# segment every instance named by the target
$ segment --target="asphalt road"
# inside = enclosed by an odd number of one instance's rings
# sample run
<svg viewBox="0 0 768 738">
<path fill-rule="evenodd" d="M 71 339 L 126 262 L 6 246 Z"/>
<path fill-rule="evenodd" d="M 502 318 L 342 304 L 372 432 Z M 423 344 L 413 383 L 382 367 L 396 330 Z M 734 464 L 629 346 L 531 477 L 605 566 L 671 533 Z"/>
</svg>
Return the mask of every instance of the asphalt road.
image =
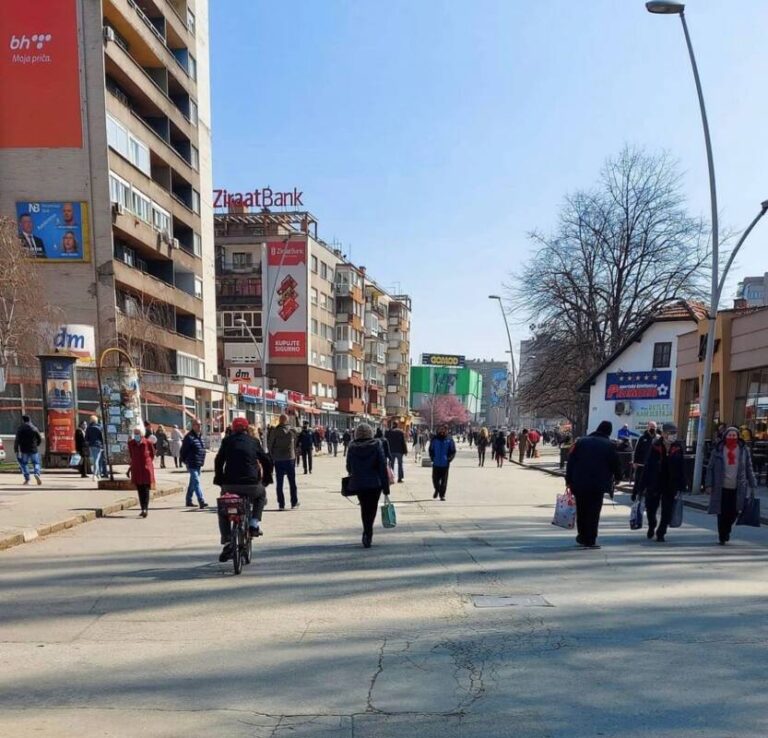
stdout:
<svg viewBox="0 0 768 738">
<path fill-rule="evenodd" d="M 429 471 L 408 463 L 406 483 L 395 487 L 399 526 L 393 530 L 376 529 L 373 549 L 361 548 L 358 509 L 337 493 L 343 459 L 317 458 L 315 475 L 299 476 L 301 508 L 277 513 L 273 490 L 253 562 L 239 578 L 216 559 L 219 549 L 214 512 L 183 508 L 183 495 L 158 500 L 145 521 L 131 510 L 0 554 L 0 735 L 74 737 L 304 737 L 577 738 L 592 736 L 702 738 L 768 736 L 767 532 L 738 529 L 732 546 L 717 546 L 711 517 L 686 509 L 686 524 L 660 545 L 627 528 L 628 507 L 604 507 L 600 550 L 576 550 L 572 533 L 550 525 L 554 498 L 562 482 L 537 471 L 512 467 L 478 469 L 471 451 L 464 449 L 451 470 L 447 502 L 432 501 Z"/>
</svg>

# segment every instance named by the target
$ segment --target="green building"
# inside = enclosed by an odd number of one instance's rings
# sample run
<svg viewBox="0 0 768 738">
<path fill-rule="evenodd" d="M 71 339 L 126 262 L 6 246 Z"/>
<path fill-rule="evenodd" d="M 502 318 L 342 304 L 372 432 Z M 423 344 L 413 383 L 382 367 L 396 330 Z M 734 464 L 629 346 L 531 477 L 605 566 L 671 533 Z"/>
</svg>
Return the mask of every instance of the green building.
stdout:
<svg viewBox="0 0 768 738">
<path fill-rule="evenodd" d="M 436 395 L 455 395 L 469 412 L 471 421 L 477 421 L 480 411 L 480 405 L 482 394 L 482 376 L 478 372 L 468 368 L 464 368 L 433 366 L 412 366 L 410 372 L 410 407 L 417 412 Z"/>
</svg>

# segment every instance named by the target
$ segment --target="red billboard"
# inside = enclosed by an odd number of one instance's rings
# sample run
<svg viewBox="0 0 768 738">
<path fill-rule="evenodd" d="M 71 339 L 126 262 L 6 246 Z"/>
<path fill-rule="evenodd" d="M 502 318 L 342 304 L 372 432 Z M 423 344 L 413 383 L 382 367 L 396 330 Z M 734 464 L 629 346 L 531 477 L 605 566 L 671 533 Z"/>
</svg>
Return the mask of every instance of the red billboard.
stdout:
<svg viewBox="0 0 768 738">
<path fill-rule="evenodd" d="M 78 34 L 76 0 L 3 0 L 0 15 L 0 81 L 0 148 L 82 148 L 82 132 Z"/>
<path fill-rule="evenodd" d="M 308 246 L 306 242 L 299 241 L 267 243 L 266 271 L 268 288 L 266 292 L 270 307 L 268 318 L 269 360 L 305 360 L 307 356 L 308 302 L 308 276 L 307 272 Z"/>
</svg>

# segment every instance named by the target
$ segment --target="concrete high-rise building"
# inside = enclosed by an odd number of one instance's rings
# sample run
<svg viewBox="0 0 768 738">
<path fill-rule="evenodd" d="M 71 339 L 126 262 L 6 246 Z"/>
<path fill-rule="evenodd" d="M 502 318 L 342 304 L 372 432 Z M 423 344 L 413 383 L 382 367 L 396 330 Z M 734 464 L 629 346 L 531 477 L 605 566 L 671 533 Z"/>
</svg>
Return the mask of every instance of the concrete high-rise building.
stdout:
<svg viewBox="0 0 768 738">
<path fill-rule="evenodd" d="M 12 87 L 27 91 L 14 102 L 13 119 L 0 135 L 0 211 L 17 216 L 23 243 L 40 264 L 46 300 L 60 308 L 62 322 L 94 326 L 97 350 L 115 346 L 123 348 L 141 368 L 168 375 L 155 389 L 175 398 L 168 405 L 211 417 L 210 400 L 221 396 L 222 384 L 217 374 L 215 315 L 210 120 L 208 0 L 40 0 L 15 11 L 24 17 L 6 19 L 22 38 Z M 45 30 L 44 48 L 23 62 L 27 32 Z M 46 27 L 42 29 L 32 22 L 42 12 Z"/>
<path fill-rule="evenodd" d="M 466 366 L 478 372 L 482 377 L 482 392 L 478 422 L 491 427 L 498 427 L 507 426 L 510 422 L 511 398 L 511 376 L 508 362 L 491 360 L 466 360 Z"/>
<path fill-rule="evenodd" d="M 742 300 L 746 301 L 746 307 L 762 307 L 768 305 L 768 272 L 760 276 L 749 276 L 742 279 L 737 288 L 737 300 Z"/>
</svg>

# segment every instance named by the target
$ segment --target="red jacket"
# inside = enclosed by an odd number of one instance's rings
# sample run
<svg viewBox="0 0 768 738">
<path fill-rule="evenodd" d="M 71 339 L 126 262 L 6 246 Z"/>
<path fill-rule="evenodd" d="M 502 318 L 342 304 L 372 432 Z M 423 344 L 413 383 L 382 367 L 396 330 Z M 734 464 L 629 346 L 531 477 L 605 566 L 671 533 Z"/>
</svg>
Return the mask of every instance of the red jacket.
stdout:
<svg viewBox="0 0 768 738">
<path fill-rule="evenodd" d="M 147 438 L 143 438 L 138 443 L 132 439 L 128 441 L 128 448 L 130 456 L 130 477 L 134 485 L 154 485 L 155 481 L 153 460 L 154 458 L 154 446 Z"/>
</svg>

